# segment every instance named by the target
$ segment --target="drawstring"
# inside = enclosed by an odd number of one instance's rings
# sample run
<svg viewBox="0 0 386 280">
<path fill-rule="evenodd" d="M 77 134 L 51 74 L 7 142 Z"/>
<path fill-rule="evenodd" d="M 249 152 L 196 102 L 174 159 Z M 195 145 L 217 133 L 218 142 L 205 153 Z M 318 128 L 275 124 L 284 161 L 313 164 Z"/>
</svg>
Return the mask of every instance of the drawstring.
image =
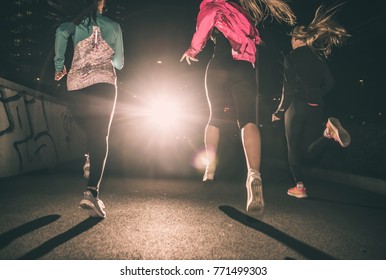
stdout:
<svg viewBox="0 0 386 280">
<path fill-rule="evenodd" d="M 94 40 L 95 46 L 97 44 L 98 32 L 98 30 L 95 30 L 95 42 Z"/>
<path fill-rule="evenodd" d="M 95 29 L 94 32 L 94 43 L 93 47 L 96 48 L 98 43 L 98 29 Z"/>
</svg>

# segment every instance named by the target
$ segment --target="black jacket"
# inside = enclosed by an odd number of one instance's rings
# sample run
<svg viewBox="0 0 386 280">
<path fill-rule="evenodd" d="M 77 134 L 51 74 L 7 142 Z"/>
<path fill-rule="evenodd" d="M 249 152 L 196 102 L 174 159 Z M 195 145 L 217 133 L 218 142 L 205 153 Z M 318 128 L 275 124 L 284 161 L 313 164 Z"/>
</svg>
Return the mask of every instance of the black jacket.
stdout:
<svg viewBox="0 0 386 280">
<path fill-rule="evenodd" d="M 281 102 L 276 112 L 274 114 L 281 119 L 294 98 L 300 99 L 307 103 L 318 104 L 322 104 L 324 95 L 331 90 L 334 84 L 334 80 L 327 64 L 322 58 L 315 53 L 307 46 L 303 46 L 295 49 L 288 55 L 284 58 L 284 77 Z"/>
</svg>

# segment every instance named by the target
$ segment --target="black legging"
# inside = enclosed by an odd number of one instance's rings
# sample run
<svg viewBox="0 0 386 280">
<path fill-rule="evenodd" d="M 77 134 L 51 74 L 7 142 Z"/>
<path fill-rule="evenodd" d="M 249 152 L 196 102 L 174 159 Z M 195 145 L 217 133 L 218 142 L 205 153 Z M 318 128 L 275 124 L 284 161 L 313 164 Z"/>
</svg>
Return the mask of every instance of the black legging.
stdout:
<svg viewBox="0 0 386 280">
<path fill-rule="evenodd" d="M 288 158 L 291 171 L 294 178 L 295 182 L 303 182 L 302 163 L 314 164 L 316 161 L 318 156 L 328 142 L 326 138 L 322 136 L 322 131 L 323 109 L 321 105 L 317 106 L 311 106 L 301 99 L 294 98 L 291 104 L 285 114 L 285 127 L 288 151 Z"/>
<path fill-rule="evenodd" d="M 255 70 L 250 62 L 244 61 L 237 61 L 230 58 L 216 57 L 215 55 L 208 64 L 206 71 L 205 81 L 207 97 L 210 109 L 210 115 L 209 124 L 219 128 L 224 118 L 224 111 L 226 107 L 234 107 L 234 113 L 240 129 L 244 127 L 248 123 L 256 123 L 256 96 L 257 90 Z"/>
<path fill-rule="evenodd" d="M 87 140 L 87 151 L 90 157 L 90 173 L 88 181 L 88 186 L 97 188 L 98 189 L 103 176 L 106 161 L 108 153 L 108 138 L 112 119 L 114 114 L 116 99 L 116 87 L 111 84 L 96 84 L 83 89 L 69 92 L 72 102 L 72 111 L 75 118 L 80 127 L 84 130 Z"/>
</svg>

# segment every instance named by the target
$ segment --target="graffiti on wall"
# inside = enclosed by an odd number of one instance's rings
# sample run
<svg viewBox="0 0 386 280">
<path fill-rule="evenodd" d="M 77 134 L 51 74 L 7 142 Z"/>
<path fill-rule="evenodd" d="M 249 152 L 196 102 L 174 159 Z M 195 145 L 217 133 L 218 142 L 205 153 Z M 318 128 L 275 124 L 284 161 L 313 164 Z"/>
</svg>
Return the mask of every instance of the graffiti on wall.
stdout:
<svg viewBox="0 0 386 280">
<path fill-rule="evenodd" d="M 25 93 L 16 91 L 6 88 L 0 88 L 0 139 L 7 137 L 7 141 L 5 141 L 0 148 L 7 162 L 16 172 L 21 173 L 46 167 L 53 166 L 58 163 L 59 154 L 56 141 L 63 141 L 69 148 L 72 128 L 71 127 L 72 119 L 69 110 L 64 106 L 58 105 Z M 63 137 L 56 137 L 64 133 Z"/>
</svg>

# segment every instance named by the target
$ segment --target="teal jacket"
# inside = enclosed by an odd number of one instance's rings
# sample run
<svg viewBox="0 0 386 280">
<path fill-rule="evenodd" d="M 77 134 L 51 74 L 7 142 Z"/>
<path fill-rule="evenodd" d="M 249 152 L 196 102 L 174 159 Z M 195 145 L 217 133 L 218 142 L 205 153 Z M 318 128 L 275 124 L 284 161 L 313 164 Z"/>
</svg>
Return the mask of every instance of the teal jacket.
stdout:
<svg viewBox="0 0 386 280">
<path fill-rule="evenodd" d="M 98 13 L 96 19 L 96 23 L 88 25 L 88 18 L 78 25 L 71 22 L 67 22 L 63 23 L 57 28 L 55 38 L 55 58 L 54 56 L 55 71 L 59 72 L 63 70 L 65 61 L 65 55 L 69 38 L 71 37 L 75 48 L 78 43 L 92 35 L 92 26 L 95 25 L 100 26 L 102 37 L 114 51 L 114 54 L 112 59 L 112 63 L 115 68 L 119 70 L 123 68 L 124 62 L 124 53 L 122 31 L 119 24 L 104 16 Z"/>
</svg>

